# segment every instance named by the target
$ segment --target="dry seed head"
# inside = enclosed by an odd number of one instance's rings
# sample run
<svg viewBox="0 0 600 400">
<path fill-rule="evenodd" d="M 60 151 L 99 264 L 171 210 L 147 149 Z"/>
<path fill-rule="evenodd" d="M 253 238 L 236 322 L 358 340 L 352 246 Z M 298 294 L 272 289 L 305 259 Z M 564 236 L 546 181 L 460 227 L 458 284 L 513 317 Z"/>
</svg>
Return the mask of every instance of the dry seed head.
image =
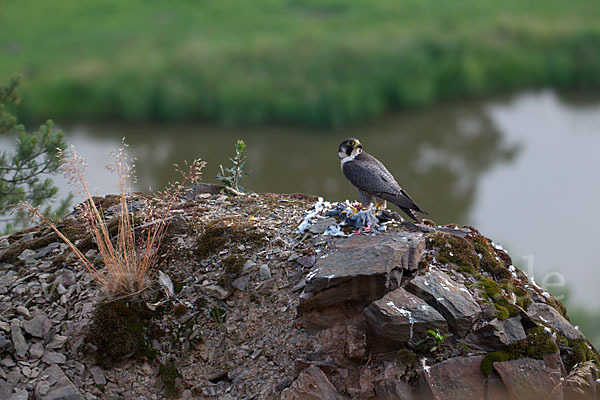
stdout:
<svg viewBox="0 0 600 400">
<path fill-rule="evenodd" d="M 123 139 L 122 146 L 116 151 L 110 152 L 109 155 L 115 162 L 106 165 L 106 169 L 111 172 L 117 174 L 119 181 L 117 188 L 123 193 L 129 193 L 131 190 L 131 184 L 136 183 L 135 164 L 136 159 L 134 157 L 130 157 L 126 150 L 128 146 Z"/>
<path fill-rule="evenodd" d="M 84 177 L 88 165 L 84 158 L 79 155 L 72 144 L 70 147 L 70 157 L 66 155 L 63 151 L 59 151 L 59 157 L 62 163 L 62 167 L 63 175 L 78 194 L 86 195 L 87 188 L 87 184 Z"/>
</svg>

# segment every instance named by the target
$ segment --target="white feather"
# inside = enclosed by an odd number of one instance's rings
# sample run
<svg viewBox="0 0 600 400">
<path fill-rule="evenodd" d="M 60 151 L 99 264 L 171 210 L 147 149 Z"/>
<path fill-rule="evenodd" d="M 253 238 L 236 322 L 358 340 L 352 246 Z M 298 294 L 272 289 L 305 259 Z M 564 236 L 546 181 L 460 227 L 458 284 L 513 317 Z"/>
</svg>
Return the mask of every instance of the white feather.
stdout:
<svg viewBox="0 0 600 400">
<path fill-rule="evenodd" d="M 161 271 L 158 271 L 159 279 L 158 279 L 160 284 L 163 288 L 166 294 L 169 298 L 173 296 L 174 294 L 174 287 L 172 282 L 170 278 L 165 274 Z"/>
</svg>

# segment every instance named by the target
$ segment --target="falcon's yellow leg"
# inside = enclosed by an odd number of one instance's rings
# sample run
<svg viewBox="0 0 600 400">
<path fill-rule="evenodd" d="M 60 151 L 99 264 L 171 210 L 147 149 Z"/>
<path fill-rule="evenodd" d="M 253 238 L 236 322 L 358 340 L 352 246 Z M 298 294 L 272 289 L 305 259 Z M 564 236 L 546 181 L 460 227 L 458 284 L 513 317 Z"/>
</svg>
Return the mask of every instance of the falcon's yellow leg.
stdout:
<svg viewBox="0 0 600 400">
<path fill-rule="evenodd" d="M 376 200 L 375 207 L 376 205 L 376 212 L 379 211 L 383 210 L 387 208 L 387 204 L 386 200 Z"/>
</svg>

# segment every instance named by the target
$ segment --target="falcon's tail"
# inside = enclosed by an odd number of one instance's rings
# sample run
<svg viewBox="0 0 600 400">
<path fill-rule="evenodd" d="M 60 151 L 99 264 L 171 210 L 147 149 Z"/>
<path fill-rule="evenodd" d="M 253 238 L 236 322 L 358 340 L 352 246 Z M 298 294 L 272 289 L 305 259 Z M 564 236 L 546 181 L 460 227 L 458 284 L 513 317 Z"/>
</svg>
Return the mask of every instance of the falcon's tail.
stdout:
<svg viewBox="0 0 600 400">
<path fill-rule="evenodd" d="M 401 207 L 401 210 L 413 219 L 415 222 L 420 223 L 422 222 L 422 218 L 415 213 L 412 209 L 404 208 Z M 426 214 L 428 213 L 424 212 L 422 213 Z"/>
<path fill-rule="evenodd" d="M 402 190 L 401 193 L 394 194 L 388 193 L 383 194 L 381 197 L 386 200 L 389 201 L 397 206 L 404 212 L 417 222 L 422 222 L 422 219 L 414 211 L 427 215 L 429 214 L 416 204 L 404 190 Z"/>
</svg>

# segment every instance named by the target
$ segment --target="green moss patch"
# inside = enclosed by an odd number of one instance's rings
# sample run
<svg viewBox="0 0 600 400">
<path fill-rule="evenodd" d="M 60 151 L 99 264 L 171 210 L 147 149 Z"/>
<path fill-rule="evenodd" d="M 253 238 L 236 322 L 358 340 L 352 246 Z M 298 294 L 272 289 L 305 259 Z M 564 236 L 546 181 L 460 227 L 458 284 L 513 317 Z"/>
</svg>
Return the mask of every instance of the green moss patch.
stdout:
<svg viewBox="0 0 600 400">
<path fill-rule="evenodd" d="M 569 370 L 576 365 L 588 361 L 592 361 L 600 369 L 600 358 L 598 353 L 587 339 L 570 339 L 572 340 L 567 340 L 567 344 L 570 350 L 568 352 L 567 359 L 565 365 Z"/>
<path fill-rule="evenodd" d="M 473 234 L 463 237 L 449 233 L 437 232 L 428 236 L 428 248 L 436 250 L 439 261 L 443 263 L 452 263 L 458 266 L 458 271 L 471 274 L 481 271 L 487 272 L 498 279 L 510 278 L 510 272 L 506 266 L 504 259 L 511 259 L 503 252 L 497 253 L 487 238 L 478 234 Z"/>
<path fill-rule="evenodd" d="M 404 370 L 409 369 L 413 369 L 418 366 L 419 358 L 414 352 L 408 349 L 402 349 L 398 351 L 396 363 L 397 363 L 398 367 Z"/>
<path fill-rule="evenodd" d="M 76 219 L 64 219 L 57 227 L 61 233 L 67 237 L 73 244 L 77 240 L 83 238 L 87 234 L 87 230 L 84 224 L 80 221 Z"/>
<path fill-rule="evenodd" d="M 235 255 L 227 257 L 222 260 L 223 272 L 220 276 L 217 282 L 221 287 L 232 289 L 232 282 L 240 276 L 242 272 L 244 263 L 245 263 L 245 258 Z"/>
<path fill-rule="evenodd" d="M 490 353 L 482 360 L 481 365 L 481 369 L 482 373 L 486 376 L 490 375 L 493 371 L 493 364 L 496 362 L 509 361 L 515 359 L 513 354 L 503 351 L 499 351 Z"/>
<path fill-rule="evenodd" d="M 531 302 L 532 302 L 531 298 L 531 294 L 511 281 L 506 280 L 500 284 L 506 291 L 510 293 L 514 293 L 516 297 L 516 304 L 520 307 L 526 310 Z"/>
<path fill-rule="evenodd" d="M 428 236 L 428 248 L 437 250 L 438 260 L 443 263 L 453 263 L 464 269 L 474 272 L 479 265 L 479 258 L 475 252 L 475 248 L 470 240 L 451 234 L 438 232 Z"/>
<path fill-rule="evenodd" d="M 439 262 L 458 265 L 457 271 L 473 277 L 476 285 L 480 288 L 486 302 L 493 303 L 497 311 L 497 318 L 504 319 L 519 315 L 520 311 L 519 307 L 526 309 L 531 301 L 529 294 L 510 280 L 511 274 L 505 262 L 511 258 L 504 252 L 496 250 L 488 239 L 476 232 L 465 237 L 461 237 L 450 233 L 437 232 L 428 236 L 428 248 L 436 251 Z M 504 293 L 510 294 L 514 293 L 516 297 L 514 302 Z M 486 278 L 491 275 L 494 279 Z"/>
<path fill-rule="evenodd" d="M 499 351 L 490 353 L 481 361 L 481 371 L 486 376 L 493 372 L 493 366 L 494 362 L 507 361 L 514 360 L 526 357 L 541 360 L 545 354 L 552 354 L 558 352 L 558 347 L 549 334 L 539 327 L 529 330 L 526 338 L 507 347 L 504 351 Z"/>
<path fill-rule="evenodd" d="M 481 269 L 500 279 L 506 278 L 510 278 L 510 272 L 506 266 L 502 263 L 500 258 L 496 253 L 489 242 L 482 236 L 473 238 L 473 240 L 475 251 L 480 255 L 479 265 L 480 269 Z"/>
<path fill-rule="evenodd" d="M 541 360 L 545 354 L 552 354 L 558 352 L 558 347 L 549 333 L 545 332 L 544 328 L 539 327 L 529 330 L 526 338 L 520 341 L 515 343 L 510 346 L 510 351 L 519 357 L 528 357 Z"/>
<path fill-rule="evenodd" d="M 150 311 L 141 303 L 136 302 L 115 301 L 106 303 L 98 303 L 95 309 L 90 329 L 85 340 L 96 347 L 96 362 L 102 366 L 110 366 L 115 362 L 133 355 L 144 355 L 148 345 L 145 336 L 145 328 L 151 317 Z"/>
<path fill-rule="evenodd" d="M 495 305 L 497 311 L 496 318 L 501 319 L 499 320 L 504 320 L 508 318 L 509 318 L 510 314 L 507 308 L 498 304 L 494 304 L 494 307 Z"/>
<path fill-rule="evenodd" d="M 508 297 L 504 295 L 501 285 L 494 281 L 486 278 L 479 274 L 474 275 L 478 280 L 476 284 L 481 289 L 484 296 L 484 299 L 494 304 L 497 310 L 497 318 L 502 320 L 519 315 L 520 310 L 516 305 L 511 303 Z"/>
<path fill-rule="evenodd" d="M 183 304 L 179 304 L 173 307 L 173 313 L 176 318 L 177 318 L 181 317 L 187 313 L 187 306 L 186 308 Z"/>
<path fill-rule="evenodd" d="M 174 360 L 170 360 L 165 364 L 161 364 L 159 368 L 159 375 L 163 384 L 164 389 L 166 397 L 171 398 L 176 398 L 180 396 L 180 391 L 177 385 L 177 378 L 181 378 L 182 376 L 177 367 Z"/>
<path fill-rule="evenodd" d="M 550 297 L 546 299 L 546 303 L 556 309 L 567 321 L 571 322 L 570 317 L 568 316 L 566 308 L 562 302 L 552 295 L 551 297 Z"/>
<path fill-rule="evenodd" d="M 240 244 L 253 247 L 260 245 L 264 242 L 264 235 L 258 231 L 254 225 L 229 219 L 226 219 L 206 224 L 202 229 L 202 233 L 196 243 L 195 254 L 200 258 L 206 258 L 213 254 L 217 253 L 230 244 Z"/>
<path fill-rule="evenodd" d="M 4 263 L 3 262 L 15 264 L 18 260 L 18 256 L 26 249 L 35 250 L 46 246 L 54 242 L 60 241 L 57 235 L 53 232 L 42 235 L 41 237 L 30 240 L 12 244 L 5 250 L 0 252 L 0 263 Z"/>
</svg>

